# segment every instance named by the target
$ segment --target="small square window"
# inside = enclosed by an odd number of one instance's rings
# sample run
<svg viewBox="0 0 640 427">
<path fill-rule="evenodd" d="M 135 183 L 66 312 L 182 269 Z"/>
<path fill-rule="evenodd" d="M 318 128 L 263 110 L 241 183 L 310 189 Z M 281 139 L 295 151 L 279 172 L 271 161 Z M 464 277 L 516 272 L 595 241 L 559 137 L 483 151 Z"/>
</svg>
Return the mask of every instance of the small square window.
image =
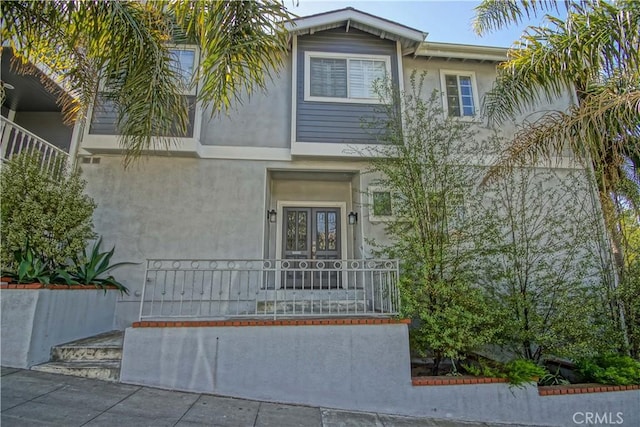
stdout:
<svg viewBox="0 0 640 427">
<path fill-rule="evenodd" d="M 443 90 L 444 108 L 448 115 L 454 117 L 474 117 L 477 113 L 476 101 L 477 97 L 475 86 L 475 74 L 471 72 L 460 72 L 441 70 L 441 77 Z"/>
<path fill-rule="evenodd" d="M 390 191 L 372 191 L 372 210 L 373 216 L 377 217 L 384 216 L 392 216 L 393 214 L 391 195 Z"/>
<path fill-rule="evenodd" d="M 399 203 L 402 203 L 398 194 L 391 191 L 387 188 L 378 186 L 371 186 L 368 191 L 369 197 L 369 220 L 373 222 L 386 221 L 390 221 L 395 220 L 398 213 Z"/>
</svg>

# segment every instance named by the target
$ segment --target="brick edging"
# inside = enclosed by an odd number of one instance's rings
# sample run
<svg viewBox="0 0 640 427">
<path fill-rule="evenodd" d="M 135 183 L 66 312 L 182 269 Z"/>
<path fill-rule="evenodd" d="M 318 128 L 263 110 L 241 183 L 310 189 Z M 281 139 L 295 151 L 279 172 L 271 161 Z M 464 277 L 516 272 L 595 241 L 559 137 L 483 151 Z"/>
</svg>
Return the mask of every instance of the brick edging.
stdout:
<svg viewBox="0 0 640 427">
<path fill-rule="evenodd" d="M 117 287 L 110 285 L 103 287 L 97 287 L 93 285 L 62 285 L 58 284 L 50 285 L 46 285 L 39 283 L 20 284 L 12 283 L 2 283 L 0 286 L 0 290 L 9 290 L 13 289 L 18 290 L 43 289 L 52 290 L 117 290 Z"/>
<path fill-rule="evenodd" d="M 305 326 L 328 325 L 369 325 L 392 324 L 410 324 L 410 319 L 372 318 L 337 318 L 335 319 L 293 319 L 271 320 L 225 320 L 203 321 L 139 321 L 132 324 L 132 328 L 159 328 L 182 327 L 237 327 L 260 326 Z"/>
<path fill-rule="evenodd" d="M 614 385 L 592 384 L 573 384 L 571 385 L 543 386 L 538 386 L 538 394 L 542 396 L 593 393 L 623 391 L 640 390 L 640 385 Z M 487 384 L 492 383 L 506 383 L 509 381 L 504 378 L 474 377 L 461 376 L 463 377 L 437 376 L 431 377 L 412 377 L 412 386 L 432 386 L 455 385 Z"/>
<path fill-rule="evenodd" d="M 412 386 L 429 386 L 452 385 L 488 384 L 491 383 L 506 383 L 507 379 L 503 378 L 485 377 L 457 376 L 459 377 L 443 376 L 435 376 L 431 377 L 412 377 Z"/>
<path fill-rule="evenodd" d="M 595 393 L 636 390 L 640 390 L 640 385 L 615 385 L 593 384 L 576 384 L 572 385 L 541 386 L 538 387 L 538 394 L 541 396 L 548 396 L 559 395 L 574 394 Z"/>
</svg>

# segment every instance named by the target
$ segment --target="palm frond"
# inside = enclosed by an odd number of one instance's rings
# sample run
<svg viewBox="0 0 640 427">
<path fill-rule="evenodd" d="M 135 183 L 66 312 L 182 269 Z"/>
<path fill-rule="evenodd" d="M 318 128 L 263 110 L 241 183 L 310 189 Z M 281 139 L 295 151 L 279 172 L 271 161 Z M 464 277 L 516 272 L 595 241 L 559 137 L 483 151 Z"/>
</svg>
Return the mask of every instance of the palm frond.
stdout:
<svg viewBox="0 0 640 427">
<path fill-rule="evenodd" d="M 479 35 L 483 35 L 493 31 L 501 29 L 511 24 L 520 24 L 524 18 L 529 18 L 548 10 L 558 10 L 558 2 L 554 0 L 484 0 L 475 9 L 476 15 L 472 22 L 473 30 Z M 565 0 L 565 7 L 569 7 L 570 2 Z"/>
<path fill-rule="evenodd" d="M 623 76 L 628 81 L 638 80 L 640 65 L 640 4 L 636 4 L 628 10 L 607 4 L 594 10 L 575 5 L 566 21 L 550 17 L 550 27 L 530 27 L 509 53 L 509 60 L 499 65 L 499 74 L 493 89 L 487 94 L 483 102 L 483 112 L 492 123 L 499 123 L 532 108 L 541 98 L 551 102 L 576 86 L 579 98 L 584 97 L 589 85 L 616 75 Z"/>
<path fill-rule="evenodd" d="M 615 189 L 624 178 L 624 167 L 637 171 L 640 154 L 640 90 L 633 90 L 623 94 L 614 93 L 610 88 L 603 88 L 600 92 L 591 96 L 582 103 L 566 112 L 549 112 L 535 122 L 523 124 L 503 154 L 495 163 L 484 178 L 485 182 L 494 180 L 505 175 L 514 167 L 522 163 L 533 163 L 543 160 L 550 161 L 568 148 L 581 162 L 590 162 L 610 189 Z"/>
<path fill-rule="evenodd" d="M 209 1 L 195 1 L 171 2 L 166 5 L 188 38 L 195 39 L 201 48 L 198 99 L 207 102 L 212 108 L 212 113 L 230 108 L 234 102 L 240 102 L 257 88 L 265 89 L 268 82 L 283 62 L 284 54 L 288 48 L 288 36 L 284 26 L 285 22 L 290 16 L 283 3 L 277 0 L 265 0 L 263 1 L 237 1 L 231 2 Z"/>
</svg>

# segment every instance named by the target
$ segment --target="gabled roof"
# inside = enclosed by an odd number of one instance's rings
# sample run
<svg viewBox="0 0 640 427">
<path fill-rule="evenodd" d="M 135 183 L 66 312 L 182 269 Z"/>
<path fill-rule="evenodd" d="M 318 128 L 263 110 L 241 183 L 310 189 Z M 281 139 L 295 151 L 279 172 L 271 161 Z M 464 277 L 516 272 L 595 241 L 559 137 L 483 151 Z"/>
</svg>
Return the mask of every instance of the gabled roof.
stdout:
<svg viewBox="0 0 640 427">
<path fill-rule="evenodd" d="M 404 51 L 409 50 L 415 50 L 425 40 L 427 33 L 406 26 L 389 20 L 385 19 L 349 7 L 342 9 L 321 13 L 295 19 L 286 23 L 287 29 L 293 34 L 299 35 L 308 34 L 312 34 L 317 31 L 321 31 L 335 28 L 346 27 L 346 29 L 353 28 L 370 33 L 383 38 L 400 42 Z"/>
</svg>

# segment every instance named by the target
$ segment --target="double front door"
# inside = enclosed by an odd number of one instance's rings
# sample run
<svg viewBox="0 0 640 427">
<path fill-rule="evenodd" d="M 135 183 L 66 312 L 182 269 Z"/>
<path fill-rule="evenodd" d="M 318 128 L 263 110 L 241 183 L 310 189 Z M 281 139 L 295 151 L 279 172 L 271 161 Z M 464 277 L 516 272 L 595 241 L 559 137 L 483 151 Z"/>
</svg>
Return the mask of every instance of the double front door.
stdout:
<svg viewBox="0 0 640 427">
<path fill-rule="evenodd" d="M 320 289 L 328 289 L 340 287 L 341 276 L 338 271 L 339 265 L 332 261 L 341 259 L 341 249 L 340 208 L 332 208 L 284 207 L 283 212 L 283 257 L 286 261 L 283 267 L 282 287 L 287 288 Z"/>
</svg>

